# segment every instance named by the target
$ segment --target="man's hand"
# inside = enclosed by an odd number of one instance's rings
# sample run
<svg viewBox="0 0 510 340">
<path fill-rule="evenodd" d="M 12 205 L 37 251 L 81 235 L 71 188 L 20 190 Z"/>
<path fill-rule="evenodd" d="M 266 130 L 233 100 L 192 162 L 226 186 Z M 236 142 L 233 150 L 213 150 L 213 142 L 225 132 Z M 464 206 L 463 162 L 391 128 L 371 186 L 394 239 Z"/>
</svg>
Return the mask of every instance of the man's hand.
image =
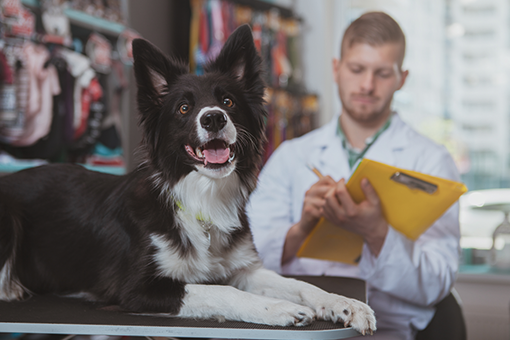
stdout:
<svg viewBox="0 0 510 340">
<path fill-rule="evenodd" d="M 379 198 L 373 187 L 365 177 L 361 182 L 361 187 L 365 195 L 366 199 L 358 204 L 353 201 L 345 185 L 345 180 L 341 179 L 334 188 L 330 188 L 325 197 L 324 213 L 324 217 L 334 224 L 362 236 L 374 256 L 378 256 L 382 248 L 389 227 L 383 216 Z"/>
<path fill-rule="evenodd" d="M 325 176 L 313 185 L 310 188 L 305 194 L 300 222 L 297 224 L 302 233 L 308 235 L 323 215 L 323 209 L 325 202 L 325 195 L 332 189 L 336 188 L 336 182 L 329 176 Z"/>
<path fill-rule="evenodd" d="M 329 176 L 324 176 L 319 181 L 312 185 L 305 195 L 301 217 L 300 221 L 290 228 L 287 234 L 284 245 L 282 257 L 282 265 L 294 257 L 308 235 L 323 215 L 323 209 L 325 202 L 325 196 L 327 192 L 336 187 L 337 183 Z"/>
</svg>

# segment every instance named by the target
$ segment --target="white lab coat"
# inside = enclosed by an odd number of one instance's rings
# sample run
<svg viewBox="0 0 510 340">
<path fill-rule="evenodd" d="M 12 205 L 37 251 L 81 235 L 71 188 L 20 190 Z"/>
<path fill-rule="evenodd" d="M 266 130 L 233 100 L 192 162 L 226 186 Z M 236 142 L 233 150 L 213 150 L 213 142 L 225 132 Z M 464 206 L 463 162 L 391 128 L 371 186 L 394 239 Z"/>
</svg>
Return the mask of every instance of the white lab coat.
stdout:
<svg viewBox="0 0 510 340">
<path fill-rule="evenodd" d="M 363 247 L 362 258 L 358 267 L 340 263 L 302 258 L 295 258 L 282 267 L 281 258 L 285 237 L 290 227 L 300 220 L 304 194 L 318 178 L 305 164 L 310 162 L 324 175 L 329 175 L 335 180 L 348 179 L 352 172 L 348 164 L 347 155 L 336 132 L 339 120 L 337 115 L 330 123 L 299 138 L 286 141 L 277 149 L 261 171 L 258 187 L 251 197 L 248 212 L 255 244 L 265 266 L 282 274 L 347 276 L 361 278 L 367 281 L 369 303 L 376 314 L 379 329 L 396 329 L 406 334 L 405 338 L 413 339 L 415 330 L 424 329 L 434 314 L 433 305 L 446 296 L 454 284 L 460 251 L 459 240 L 458 203 L 454 205 L 423 234 L 414 243 L 390 226 L 383 248 L 377 258 L 372 255 L 367 246 Z M 448 151 L 415 131 L 402 121 L 395 113 L 390 125 L 367 151 L 365 158 L 404 168 L 458 181 L 459 177 L 456 167 Z"/>
</svg>

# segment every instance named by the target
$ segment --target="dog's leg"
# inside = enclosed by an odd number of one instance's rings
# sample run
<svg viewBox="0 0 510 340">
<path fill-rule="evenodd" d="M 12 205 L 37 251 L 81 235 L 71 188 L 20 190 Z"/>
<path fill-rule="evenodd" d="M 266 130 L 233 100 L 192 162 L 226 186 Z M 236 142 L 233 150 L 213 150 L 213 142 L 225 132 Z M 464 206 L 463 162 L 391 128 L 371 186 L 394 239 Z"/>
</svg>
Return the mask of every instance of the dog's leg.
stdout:
<svg viewBox="0 0 510 340">
<path fill-rule="evenodd" d="M 198 318 L 240 321 L 278 326 L 302 326 L 310 324 L 314 318 L 314 311 L 307 307 L 284 300 L 280 300 L 269 297 L 259 296 L 239 290 L 230 286 L 189 284 L 185 286 L 186 294 L 183 300 L 183 304 L 177 316 L 189 318 Z"/>
<path fill-rule="evenodd" d="M 16 251 L 19 245 L 22 225 L 21 224 L 21 220 L 18 216 L 17 211 L 14 206 L 6 204 L 5 202 L 0 201 L 0 300 L 4 300 L 8 301 L 13 300 L 18 300 L 22 299 L 25 293 L 25 289 L 19 284 L 17 279 L 13 273 L 13 267 L 15 263 L 16 255 Z"/>
<path fill-rule="evenodd" d="M 255 294 L 274 298 L 287 300 L 295 303 L 304 305 L 314 309 L 316 314 L 319 319 L 336 321 L 342 320 L 346 326 L 350 325 L 356 330 L 363 334 L 367 333 L 372 333 L 376 328 L 376 322 L 373 310 L 367 305 L 357 300 L 348 298 L 335 294 L 329 293 L 317 287 L 307 283 L 293 279 L 285 278 L 270 270 L 261 268 L 251 271 L 240 272 L 233 280 L 232 285 L 242 290 Z"/>
</svg>

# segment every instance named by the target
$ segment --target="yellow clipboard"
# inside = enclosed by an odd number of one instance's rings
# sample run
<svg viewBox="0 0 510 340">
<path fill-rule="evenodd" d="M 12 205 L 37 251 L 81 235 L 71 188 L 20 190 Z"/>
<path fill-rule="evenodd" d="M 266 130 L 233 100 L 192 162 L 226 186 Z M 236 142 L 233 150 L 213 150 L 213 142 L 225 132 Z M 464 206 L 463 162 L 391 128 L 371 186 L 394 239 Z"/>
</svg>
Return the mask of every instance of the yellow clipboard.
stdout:
<svg viewBox="0 0 510 340">
<path fill-rule="evenodd" d="M 348 191 L 355 202 L 359 203 L 365 199 L 363 192 L 360 185 L 362 178 L 367 178 L 379 196 L 381 203 L 383 216 L 392 227 L 414 241 L 454 204 L 461 195 L 467 191 L 466 186 L 462 183 L 409 170 L 400 169 L 386 164 L 367 159 L 363 159 L 346 185 Z M 334 225 L 323 217 L 314 228 L 298 251 L 297 256 L 355 264 L 359 261 L 363 244 L 361 236 Z"/>
</svg>

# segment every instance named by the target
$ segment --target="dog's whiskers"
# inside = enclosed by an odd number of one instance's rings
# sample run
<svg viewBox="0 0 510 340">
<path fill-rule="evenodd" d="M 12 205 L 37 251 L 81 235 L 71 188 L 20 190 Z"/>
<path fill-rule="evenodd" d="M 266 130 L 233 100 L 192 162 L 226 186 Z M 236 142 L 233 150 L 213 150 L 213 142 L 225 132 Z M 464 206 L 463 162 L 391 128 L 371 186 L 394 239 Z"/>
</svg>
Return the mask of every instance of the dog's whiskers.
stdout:
<svg viewBox="0 0 510 340">
<path fill-rule="evenodd" d="M 238 133 L 238 137 L 241 145 L 251 146 L 253 148 L 257 148 L 257 145 L 255 141 L 255 137 L 243 127 L 238 124 L 235 124 Z"/>
</svg>

